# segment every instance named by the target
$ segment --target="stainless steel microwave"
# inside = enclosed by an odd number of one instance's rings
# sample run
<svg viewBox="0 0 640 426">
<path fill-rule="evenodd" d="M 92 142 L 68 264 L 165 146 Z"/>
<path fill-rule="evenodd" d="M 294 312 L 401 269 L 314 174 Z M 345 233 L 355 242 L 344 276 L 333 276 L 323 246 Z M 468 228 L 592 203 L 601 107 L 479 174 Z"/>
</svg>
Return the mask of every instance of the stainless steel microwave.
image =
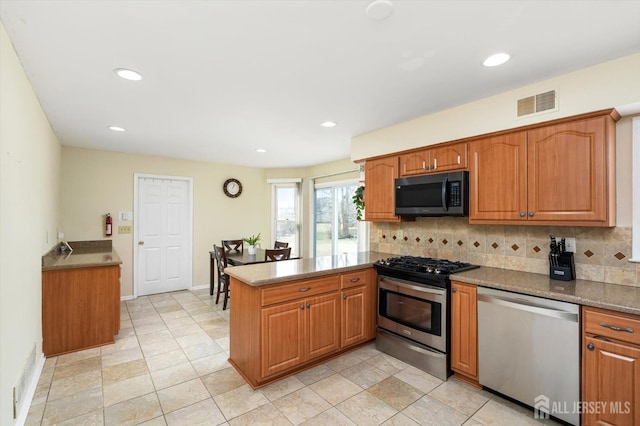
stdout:
<svg viewBox="0 0 640 426">
<path fill-rule="evenodd" d="M 395 214 L 403 216 L 468 216 L 468 202 L 469 198 L 468 185 L 468 171 L 459 171 L 448 173 L 441 173 L 395 179 Z"/>
</svg>

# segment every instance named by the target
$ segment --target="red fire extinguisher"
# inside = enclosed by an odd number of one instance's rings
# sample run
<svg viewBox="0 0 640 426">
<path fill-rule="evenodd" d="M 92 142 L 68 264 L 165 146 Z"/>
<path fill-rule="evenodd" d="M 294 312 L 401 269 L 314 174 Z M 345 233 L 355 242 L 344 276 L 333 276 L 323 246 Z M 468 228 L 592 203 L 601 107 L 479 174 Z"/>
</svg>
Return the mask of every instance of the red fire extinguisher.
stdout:
<svg viewBox="0 0 640 426">
<path fill-rule="evenodd" d="M 106 226 L 105 235 L 108 237 L 112 236 L 112 219 L 109 212 L 108 214 L 107 212 L 106 219 Z"/>
</svg>

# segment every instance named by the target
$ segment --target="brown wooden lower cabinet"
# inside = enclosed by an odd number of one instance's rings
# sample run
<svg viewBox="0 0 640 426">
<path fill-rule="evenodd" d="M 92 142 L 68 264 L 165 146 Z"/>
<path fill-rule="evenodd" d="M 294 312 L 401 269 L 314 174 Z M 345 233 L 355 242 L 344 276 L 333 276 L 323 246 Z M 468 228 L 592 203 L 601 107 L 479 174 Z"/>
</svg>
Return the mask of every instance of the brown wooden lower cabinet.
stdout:
<svg viewBox="0 0 640 426">
<path fill-rule="evenodd" d="M 112 343 L 120 328 L 120 265 L 102 267 L 76 268 L 46 271 L 42 272 L 42 311 L 43 351 L 46 356 L 53 356 Z"/>
<path fill-rule="evenodd" d="M 346 274 L 334 274 L 316 278 L 259 287 L 251 286 L 231 277 L 231 284 L 234 300 L 234 307 L 230 312 L 230 362 L 255 389 L 328 358 L 374 338 L 375 334 L 375 290 L 374 270 L 370 268 Z"/>
<path fill-rule="evenodd" d="M 582 375 L 582 424 L 586 426 L 591 425 L 604 425 L 629 426 L 640 425 L 640 317 L 596 308 L 583 307 Z"/>
<path fill-rule="evenodd" d="M 478 348 L 477 331 L 477 289 L 475 285 L 465 284 L 456 281 L 452 281 L 451 288 L 451 368 L 459 378 L 478 386 L 478 359 L 477 352 Z"/>
</svg>

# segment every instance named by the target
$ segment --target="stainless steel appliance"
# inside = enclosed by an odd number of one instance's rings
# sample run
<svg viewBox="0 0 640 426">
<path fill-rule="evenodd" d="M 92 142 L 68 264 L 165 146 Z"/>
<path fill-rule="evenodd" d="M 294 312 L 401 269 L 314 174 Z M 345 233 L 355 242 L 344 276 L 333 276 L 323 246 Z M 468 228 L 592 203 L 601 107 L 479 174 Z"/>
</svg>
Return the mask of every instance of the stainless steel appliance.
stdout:
<svg viewBox="0 0 640 426">
<path fill-rule="evenodd" d="M 412 177 L 400 178 L 395 180 L 395 214 L 406 216 L 468 216 L 468 171 L 460 171 L 448 173 L 438 173 Z"/>
<path fill-rule="evenodd" d="M 579 389 L 580 349 L 579 320 L 579 305 L 503 291 L 478 287 L 478 320 L 479 382 L 484 386 L 574 425 L 578 425 L 580 420 L 579 412 L 576 408 L 580 400 Z"/>
<path fill-rule="evenodd" d="M 449 309 L 450 283 L 449 274 L 479 267 L 466 263 L 438 259 L 404 256 L 374 262 L 378 275 L 378 327 L 376 346 L 379 350 L 394 356 L 445 381 L 450 373 L 449 351 L 450 343 L 449 323 L 450 315 Z"/>
</svg>

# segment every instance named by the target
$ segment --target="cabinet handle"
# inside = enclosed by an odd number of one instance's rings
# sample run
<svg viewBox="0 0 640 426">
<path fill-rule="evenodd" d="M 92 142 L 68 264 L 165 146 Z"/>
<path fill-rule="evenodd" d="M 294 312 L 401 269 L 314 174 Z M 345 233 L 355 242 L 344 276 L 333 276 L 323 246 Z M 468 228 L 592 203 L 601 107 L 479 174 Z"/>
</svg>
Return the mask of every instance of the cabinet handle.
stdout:
<svg viewBox="0 0 640 426">
<path fill-rule="evenodd" d="M 346 300 L 347 299 L 347 295 L 345 295 L 347 294 L 343 295 L 343 299 Z"/>
<path fill-rule="evenodd" d="M 350 279 L 350 282 L 358 282 L 360 280 L 359 276 L 358 278 L 354 278 Z"/>
<path fill-rule="evenodd" d="M 301 310 L 304 310 L 305 306 L 303 303 L 300 307 Z"/>
<path fill-rule="evenodd" d="M 590 343 L 587 345 L 587 349 L 591 351 L 592 351 L 596 348 L 595 347 L 592 343 Z"/>
<path fill-rule="evenodd" d="M 525 217 L 526 216 L 525 212 L 520 212 L 519 215 L 521 217 Z"/>
<path fill-rule="evenodd" d="M 305 287 L 307 288 L 300 288 L 296 291 L 301 292 L 305 292 L 310 290 L 311 288 L 309 287 Z"/>
<path fill-rule="evenodd" d="M 452 293 L 456 293 L 457 291 L 458 290 L 454 287 L 452 287 Z"/>
<path fill-rule="evenodd" d="M 616 331 L 621 331 L 630 333 L 634 333 L 634 330 L 631 328 L 624 328 L 611 325 L 607 324 L 608 323 L 601 322 L 600 325 L 602 327 L 610 329 Z"/>
<path fill-rule="evenodd" d="M 534 216 L 534 212 L 530 211 L 528 215 L 530 216 L 528 217 L 533 217 Z"/>
<path fill-rule="evenodd" d="M 311 305 L 310 303 L 307 303 L 306 306 L 307 309 L 310 309 Z"/>
</svg>

